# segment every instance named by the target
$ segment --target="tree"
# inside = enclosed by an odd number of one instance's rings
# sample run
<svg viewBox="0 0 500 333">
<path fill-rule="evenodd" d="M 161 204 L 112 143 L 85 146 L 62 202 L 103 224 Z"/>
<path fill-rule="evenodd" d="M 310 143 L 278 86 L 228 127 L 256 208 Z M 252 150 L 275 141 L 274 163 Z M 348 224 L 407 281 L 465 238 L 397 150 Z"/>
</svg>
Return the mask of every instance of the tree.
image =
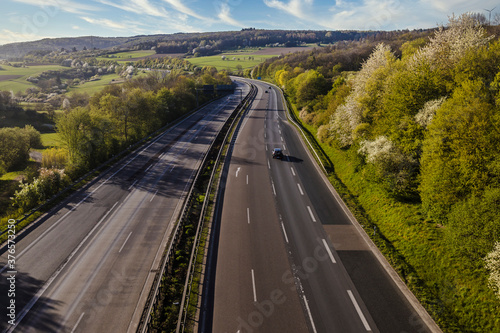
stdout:
<svg viewBox="0 0 500 333">
<path fill-rule="evenodd" d="M 363 64 L 361 69 L 353 78 L 350 83 L 352 87 L 352 91 L 345 101 L 345 103 L 338 108 L 332 117 L 330 125 L 337 135 L 337 140 L 341 146 L 346 147 L 354 143 L 353 133 L 359 124 L 363 124 L 363 117 L 370 118 L 377 108 L 373 103 L 379 93 L 378 91 L 375 95 L 371 92 L 378 90 L 384 79 L 387 75 L 387 70 L 395 60 L 389 46 L 383 44 L 379 44 L 367 60 Z"/>
<path fill-rule="evenodd" d="M 312 101 L 316 99 L 318 96 L 326 94 L 328 91 L 328 87 L 326 79 L 320 73 L 315 70 L 310 70 L 302 74 L 301 74 L 295 78 L 296 92 L 296 100 L 299 108 Z"/>
<path fill-rule="evenodd" d="M 27 162 L 29 158 L 30 142 L 30 136 L 28 132 L 16 127 L 14 128 L 0 128 L 0 169 L 8 171 L 21 166 Z"/>
</svg>

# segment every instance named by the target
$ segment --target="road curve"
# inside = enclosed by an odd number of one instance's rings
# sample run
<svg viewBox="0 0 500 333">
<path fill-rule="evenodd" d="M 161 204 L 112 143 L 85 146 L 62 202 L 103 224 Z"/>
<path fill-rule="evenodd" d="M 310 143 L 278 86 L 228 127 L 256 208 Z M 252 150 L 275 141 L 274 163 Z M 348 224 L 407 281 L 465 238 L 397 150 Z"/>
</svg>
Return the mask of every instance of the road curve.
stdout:
<svg viewBox="0 0 500 333">
<path fill-rule="evenodd" d="M 257 97 L 242 124 L 230 155 L 220 202 L 219 234 L 214 264 L 216 268 L 212 299 L 213 317 L 200 331 L 211 332 L 421 332 L 439 331 L 436 325 L 429 328 L 373 252 L 332 192 L 327 182 L 302 141 L 296 129 L 287 119 L 279 90 L 261 82 L 251 81 L 260 88 Z M 286 157 L 282 160 L 272 159 L 271 152 L 273 148 L 282 148 Z"/>
<path fill-rule="evenodd" d="M 18 240 L 16 245 L 15 282 L 16 326 L 9 325 L 2 313 L 1 331 L 9 332 L 135 332 L 163 250 L 192 179 L 205 153 L 224 122 L 240 101 L 240 93 L 221 99 L 203 108 L 140 149 L 74 195 L 45 217 L 39 226 Z M 7 264 L 7 253 L 3 247 L 1 259 L 0 307 L 5 309 L 10 299 L 6 298 L 9 286 L 6 279 L 11 273 Z M 248 92 L 248 85 L 239 83 L 244 95 Z"/>
</svg>

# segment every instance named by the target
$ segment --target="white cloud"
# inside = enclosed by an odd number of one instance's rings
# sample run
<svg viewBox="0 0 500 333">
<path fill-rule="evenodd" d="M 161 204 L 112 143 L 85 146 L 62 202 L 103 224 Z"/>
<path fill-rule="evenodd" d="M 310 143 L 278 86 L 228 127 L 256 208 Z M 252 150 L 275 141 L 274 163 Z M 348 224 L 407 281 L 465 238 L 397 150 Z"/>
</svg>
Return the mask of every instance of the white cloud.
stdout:
<svg viewBox="0 0 500 333">
<path fill-rule="evenodd" d="M 269 7 L 281 10 L 298 18 L 304 19 L 308 19 L 306 15 L 306 8 L 311 6 L 313 2 L 312 0 L 291 0 L 287 3 L 277 0 L 264 0 L 264 3 Z"/>
<path fill-rule="evenodd" d="M 243 27 L 244 25 L 233 18 L 231 17 L 230 8 L 228 4 L 223 2 L 220 6 L 218 15 L 217 15 L 221 22 L 230 25 L 238 27 Z"/>
<path fill-rule="evenodd" d="M 165 2 L 169 4 L 176 10 L 182 13 L 195 18 L 206 21 L 212 21 L 212 20 L 208 18 L 198 14 L 184 4 L 179 0 L 162 0 Z"/>
<path fill-rule="evenodd" d="M 152 4 L 147 0 L 136 0 L 122 1 L 118 3 L 112 1 L 104 0 L 98 0 L 100 3 L 117 8 L 140 15 L 143 14 L 151 16 L 160 17 L 168 17 L 168 12 L 164 8 L 156 6 Z"/>
<path fill-rule="evenodd" d="M 130 30 L 130 26 L 126 24 L 112 21 L 108 19 L 95 19 L 88 17 L 81 17 L 81 19 L 89 23 L 98 25 L 103 27 L 110 28 L 116 30 Z"/>
<path fill-rule="evenodd" d="M 62 11 L 71 13 L 76 14 L 82 14 L 86 12 L 93 11 L 98 11 L 99 8 L 92 6 L 73 1 L 67 0 L 10 0 L 12 1 L 39 7 L 48 12 L 55 13 Z"/>
<path fill-rule="evenodd" d="M 30 33 L 22 33 L 16 32 L 6 29 L 2 29 L 0 32 L 0 45 L 2 45 L 12 43 L 31 41 L 38 40 L 42 39 L 48 37 L 46 36 L 41 36 L 36 34 Z"/>
</svg>

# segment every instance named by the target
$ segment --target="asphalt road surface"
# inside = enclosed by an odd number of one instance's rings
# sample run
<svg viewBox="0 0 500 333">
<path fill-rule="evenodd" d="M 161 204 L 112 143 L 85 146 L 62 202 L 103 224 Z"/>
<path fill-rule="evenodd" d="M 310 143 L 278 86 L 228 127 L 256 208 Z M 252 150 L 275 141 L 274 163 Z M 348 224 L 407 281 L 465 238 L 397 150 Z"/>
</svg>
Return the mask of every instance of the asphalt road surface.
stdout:
<svg viewBox="0 0 500 333">
<path fill-rule="evenodd" d="M 251 109 L 238 130 L 238 135 L 229 154 L 230 162 L 223 177 L 223 184 L 216 221 L 219 230 L 212 264 L 215 268 L 213 290 L 208 295 L 207 314 L 212 317 L 201 326 L 200 331 L 209 332 L 386 332 L 409 333 L 440 332 L 424 310 L 415 304 L 415 299 L 379 258 L 377 252 L 355 224 L 345 206 L 336 199 L 334 192 L 299 136 L 297 130 L 287 119 L 278 90 L 264 83 L 254 83 L 260 88 Z M 272 148 L 282 148 L 284 159 L 272 159 Z"/>
<path fill-rule="evenodd" d="M 0 285 L 1 331 L 9 332 L 135 332 L 156 272 L 159 267 L 161 256 L 188 189 L 204 155 L 224 122 L 240 101 L 240 91 L 210 104 L 184 120 L 126 158 L 120 163 L 74 195 L 49 214 L 32 231 L 16 238 L 14 274 L 12 268 L 7 266 L 7 252 L 4 246 L 0 261 L 1 278 Z M 16 325 L 8 324 L 7 307 L 13 298 L 15 305 Z M 8 296 L 12 281 L 6 280 L 10 275 L 14 276 L 15 297 Z M 249 90 L 248 85 L 239 83 L 243 97 Z"/>
</svg>

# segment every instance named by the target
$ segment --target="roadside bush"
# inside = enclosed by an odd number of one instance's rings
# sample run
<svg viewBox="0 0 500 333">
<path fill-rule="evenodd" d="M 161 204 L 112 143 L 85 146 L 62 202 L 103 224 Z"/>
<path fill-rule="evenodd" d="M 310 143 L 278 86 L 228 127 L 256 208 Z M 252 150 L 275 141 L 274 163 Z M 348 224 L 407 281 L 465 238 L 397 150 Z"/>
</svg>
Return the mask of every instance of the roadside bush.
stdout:
<svg viewBox="0 0 500 333">
<path fill-rule="evenodd" d="M 42 157 L 42 167 L 50 169 L 51 168 L 59 169 L 63 169 L 67 163 L 68 154 L 67 150 L 60 148 L 51 148 L 44 151 Z"/>
<path fill-rule="evenodd" d="M 42 203 L 63 188 L 69 184 L 70 180 L 65 174 L 63 170 L 41 168 L 39 177 L 34 179 L 34 181 L 30 183 L 21 184 L 21 189 L 15 192 L 13 200 L 13 205 L 20 208 L 25 212 L 33 208 Z"/>
</svg>

